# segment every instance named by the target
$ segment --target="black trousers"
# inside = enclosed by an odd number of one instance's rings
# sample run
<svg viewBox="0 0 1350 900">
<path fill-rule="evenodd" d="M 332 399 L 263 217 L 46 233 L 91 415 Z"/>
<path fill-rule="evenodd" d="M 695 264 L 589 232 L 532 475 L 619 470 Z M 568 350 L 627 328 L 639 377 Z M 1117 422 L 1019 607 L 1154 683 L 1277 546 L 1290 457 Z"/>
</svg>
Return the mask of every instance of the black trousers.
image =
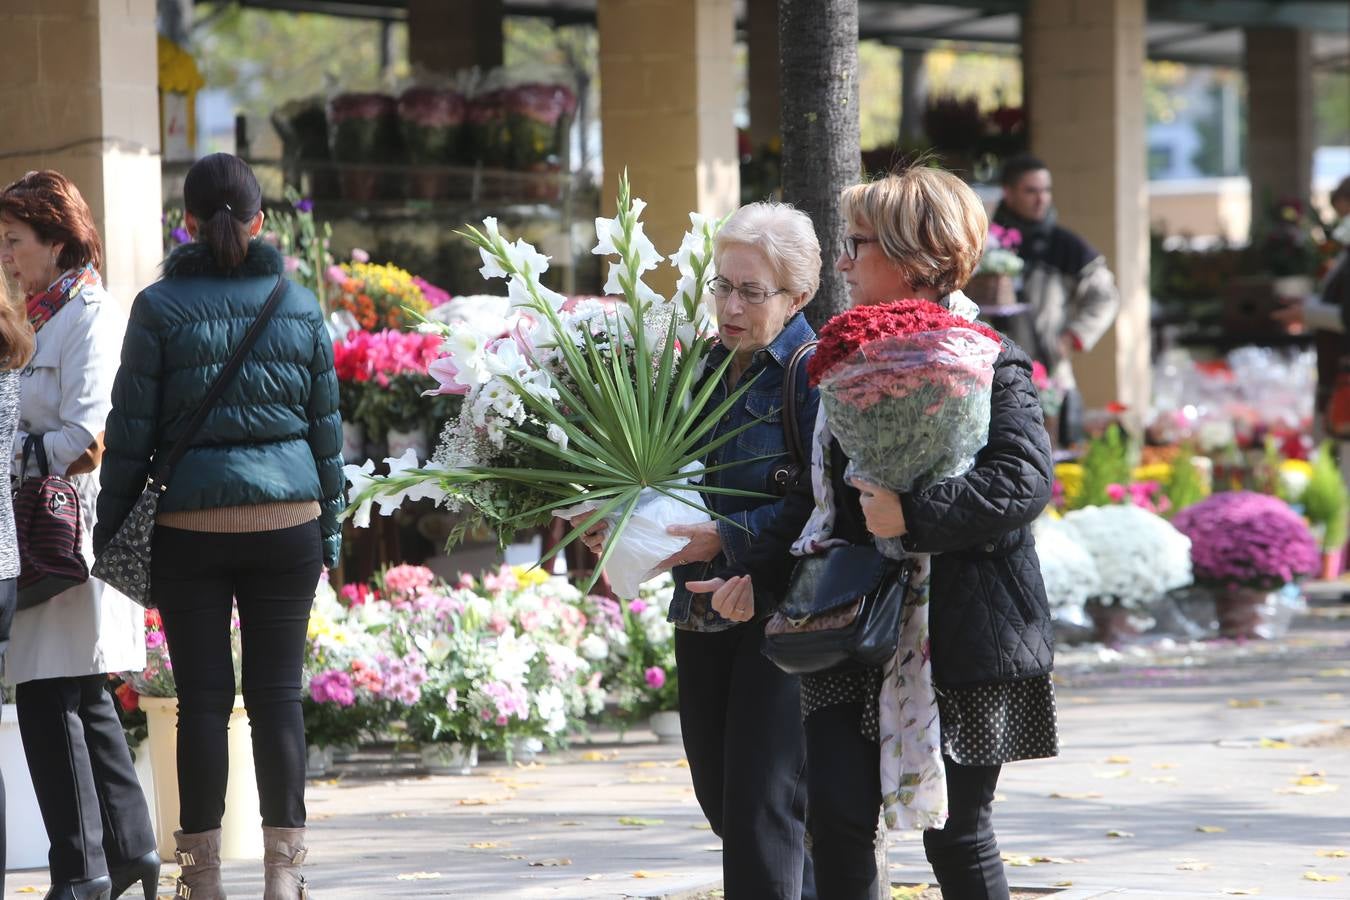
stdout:
<svg viewBox="0 0 1350 900">
<path fill-rule="evenodd" d="M 49 867 L 53 882 L 97 878 L 155 849 L 156 843 L 149 813 L 111 696 L 105 689 L 106 675 L 41 679 L 18 684 L 15 698 L 24 750 L 50 844 Z"/>
<path fill-rule="evenodd" d="M 761 620 L 712 634 L 676 630 L 675 649 L 678 672 L 681 728 L 696 797 L 714 832 L 723 839 L 724 889 L 728 900 L 798 900 L 802 895 L 803 870 L 810 862 L 804 852 L 805 772 L 805 744 L 801 721 L 799 680 L 782 672 L 761 654 L 764 624 Z"/>
<path fill-rule="evenodd" d="M 820 709 L 807 718 L 809 829 L 812 837 L 817 893 L 828 900 L 870 900 L 877 896 L 879 876 L 873 851 L 881 800 L 878 745 L 862 736 L 859 726 L 861 707 L 857 704 L 842 704 Z M 1001 767 L 968 767 L 944 757 L 950 815 L 944 829 L 924 831 L 925 851 L 945 900 L 1008 900 L 1009 891 L 992 824 L 992 803 Z"/>
<path fill-rule="evenodd" d="M 17 596 L 17 578 L 0 579 L 0 660 L 3 660 L 5 649 L 8 645 Z M 4 892 L 4 884 L 6 864 L 6 800 L 3 773 L 0 773 L 0 897 Z"/>
<path fill-rule="evenodd" d="M 304 797 L 306 750 L 301 699 L 301 678 L 309 613 L 322 564 L 318 521 L 270 532 L 220 534 L 156 527 L 152 560 L 152 597 L 161 612 L 179 697 L 177 754 L 181 829 L 189 835 L 219 828 L 224 812 L 228 770 L 228 723 L 236 692 L 230 634 L 232 600 L 238 607 L 242 647 L 242 694 L 249 718 L 263 825 L 300 828 L 306 821 Z"/>
</svg>

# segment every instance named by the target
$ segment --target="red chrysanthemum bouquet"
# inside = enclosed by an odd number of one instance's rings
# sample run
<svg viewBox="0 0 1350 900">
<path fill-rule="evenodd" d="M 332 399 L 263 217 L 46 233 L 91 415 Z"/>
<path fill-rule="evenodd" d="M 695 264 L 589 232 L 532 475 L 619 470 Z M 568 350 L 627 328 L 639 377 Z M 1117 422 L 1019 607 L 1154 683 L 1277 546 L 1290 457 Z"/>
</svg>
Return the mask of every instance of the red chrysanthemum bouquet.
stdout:
<svg viewBox="0 0 1350 900">
<path fill-rule="evenodd" d="M 850 474 L 902 493 L 921 489 L 969 470 L 988 437 L 993 366 L 1002 345 L 998 333 L 925 300 L 903 300 L 854 308 L 833 318 L 821 329 L 819 345 L 807 369 L 812 384 L 818 386 L 830 429 L 851 461 Z"/>
</svg>

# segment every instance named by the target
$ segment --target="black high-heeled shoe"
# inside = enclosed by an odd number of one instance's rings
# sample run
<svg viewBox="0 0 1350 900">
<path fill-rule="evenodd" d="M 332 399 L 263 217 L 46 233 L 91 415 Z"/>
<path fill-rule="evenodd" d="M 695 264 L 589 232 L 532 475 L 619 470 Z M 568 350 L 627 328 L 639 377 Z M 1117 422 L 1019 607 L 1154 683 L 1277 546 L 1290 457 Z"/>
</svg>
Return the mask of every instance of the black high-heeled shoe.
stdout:
<svg viewBox="0 0 1350 900">
<path fill-rule="evenodd" d="M 145 900 L 154 900 L 158 890 L 158 882 L 161 866 L 161 859 L 157 852 L 152 850 L 141 857 L 127 863 L 111 872 L 111 900 L 121 897 L 128 889 L 138 881 L 142 884 Z"/>
<path fill-rule="evenodd" d="M 44 900 L 110 900 L 110 894 L 112 882 L 111 878 L 105 875 L 92 879 L 54 883 L 44 897 Z"/>
</svg>

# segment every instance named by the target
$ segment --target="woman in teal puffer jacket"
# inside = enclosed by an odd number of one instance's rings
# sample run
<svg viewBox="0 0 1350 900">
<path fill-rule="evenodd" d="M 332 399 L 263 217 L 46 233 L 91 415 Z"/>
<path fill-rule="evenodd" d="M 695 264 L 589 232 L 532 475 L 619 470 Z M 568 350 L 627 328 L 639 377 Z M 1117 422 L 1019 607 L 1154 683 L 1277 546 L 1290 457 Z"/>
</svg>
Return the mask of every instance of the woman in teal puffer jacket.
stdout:
<svg viewBox="0 0 1350 900">
<path fill-rule="evenodd" d="M 152 557 L 151 597 L 162 616 L 179 696 L 178 763 L 181 829 L 176 835 L 182 883 L 196 900 L 220 898 L 219 845 L 227 776 L 227 724 L 236 691 L 229 636 L 232 600 L 237 603 L 242 639 L 242 691 L 251 726 L 265 843 L 265 900 L 303 897 L 305 743 L 301 705 L 301 674 L 310 606 L 322 567 L 336 564 L 340 541 L 338 515 L 343 505 L 340 417 L 331 343 L 317 298 L 301 286 L 286 281 L 279 307 L 170 477 L 159 507 Z M 132 307 L 108 420 L 94 549 L 100 553 L 143 489 L 153 456 L 172 447 L 284 273 L 282 257 L 258 239 L 263 219 L 260 188 L 249 166 L 234 156 L 216 153 L 194 164 L 183 185 L 187 228 L 196 240 L 175 249 L 164 263 L 163 278 L 140 293 Z"/>
</svg>

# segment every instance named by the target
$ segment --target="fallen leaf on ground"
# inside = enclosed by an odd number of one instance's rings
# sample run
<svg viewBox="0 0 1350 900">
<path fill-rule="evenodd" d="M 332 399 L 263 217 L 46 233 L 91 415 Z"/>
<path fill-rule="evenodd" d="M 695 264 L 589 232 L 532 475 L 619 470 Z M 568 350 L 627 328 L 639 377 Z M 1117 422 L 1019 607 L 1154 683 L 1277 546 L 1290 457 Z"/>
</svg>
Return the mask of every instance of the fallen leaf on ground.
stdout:
<svg viewBox="0 0 1350 900">
<path fill-rule="evenodd" d="M 585 881 L 597 881 L 603 879 L 604 875 L 599 873 L 587 875 L 582 879 Z"/>
<path fill-rule="evenodd" d="M 1259 888 L 1225 888 L 1221 891 L 1227 895 L 1257 895 L 1261 892 Z"/>
<path fill-rule="evenodd" d="M 18 889 L 16 893 L 27 894 L 31 894 L 44 893 L 43 889 L 33 886 L 25 886 Z"/>
<path fill-rule="evenodd" d="M 1307 774 L 1299 777 L 1294 780 L 1294 784 L 1301 786 L 1317 786 L 1325 783 L 1322 776 L 1315 774 Z"/>
<path fill-rule="evenodd" d="M 693 830 L 711 830 L 711 825 L 706 822 L 701 822 L 690 826 Z"/>
<path fill-rule="evenodd" d="M 1054 792 L 1047 796 L 1052 799 L 1080 800 L 1099 799 L 1104 796 L 1099 792 Z"/>
<path fill-rule="evenodd" d="M 602 762 L 611 760 L 617 758 L 619 752 L 613 751 L 607 753 L 593 750 L 587 751 L 581 754 L 580 759 L 585 762 Z"/>
<path fill-rule="evenodd" d="M 527 858 L 523 855 L 519 854 L 508 854 L 501 857 L 506 860 L 523 860 Z"/>
<path fill-rule="evenodd" d="M 554 867 L 571 865 L 571 859 L 563 857 L 556 858 L 547 858 L 529 862 L 529 865 L 533 867 Z"/>
<path fill-rule="evenodd" d="M 396 876 L 397 880 L 406 881 L 435 880 L 442 877 L 441 873 L 437 872 L 412 872 L 410 873 L 401 873 Z"/>
<path fill-rule="evenodd" d="M 646 879 L 670 877 L 670 873 L 658 872 L 652 872 L 644 870 L 639 870 L 631 873 L 631 877 L 639 879 Z"/>
<path fill-rule="evenodd" d="M 1184 871 L 1204 871 L 1211 868 L 1211 864 L 1197 861 L 1182 863 L 1176 866 L 1177 870 Z"/>
<path fill-rule="evenodd" d="M 1101 779 L 1116 779 L 1125 778 L 1130 775 L 1130 770 L 1126 769 L 1112 770 L 1101 771 L 1093 773 L 1094 777 Z"/>
<path fill-rule="evenodd" d="M 662 819 L 635 817 L 620 817 L 618 820 L 619 824 L 627 826 L 640 827 L 660 825 L 664 823 Z"/>
<path fill-rule="evenodd" d="M 1006 802 L 1008 796 L 1001 794 L 995 794 L 993 798 L 994 803 Z"/>
<path fill-rule="evenodd" d="M 495 841 L 481 841 L 471 843 L 468 845 L 470 849 L 479 850 L 498 849 L 503 845 L 499 842 Z"/>
<path fill-rule="evenodd" d="M 1304 880 L 1319 882 L 1339 882 L 1342 876 L 1336 875 L 1321 874 L 1315 871 L 1306 871 L 1303 875 Z"/>
<path fill-rule="evenodd" d="M 1235 699 L 1228 699 L 1228 706 L 1232 708 L 1244 709 L 1249 708 L 1259 708 L 1267 705 L 1268 701 L 1257 698 Z"/>
<path fill-rule="evenodd" d="M 1109 830 L 1106 834 L 1107 837 L 1114 838 L 1131 838 L 1135 836 L 1133 832 L 1118 830 Z"/>
<path fill-rule="evenodd" d="M 1132 761 L 1130 757 L 1121 755 L 1114 755 L 1107 758 L 1104 762 L 1108 764 L 1128 764 Z"/>
<path fill-rule="evenodd" d="M 1226 832 L 1226 828 L 1220 826 L 1208 825 L 1201 825 L 1196 827 L 1196 831 L 1202 833 L 1222 833 Z"/>
<path fill-rule="evenodd" d="M 1350 668 L 1339 667 L 1341 668 L 1335 668 L 1325 669 L 1318 672 L 1317 676 L 1323 678 L 1329 678 L 1350 677 Z"/>
<path fill-rule="evenodd" d="M 1066 881 L 1059 881 L 1054 883 L 1054 887 L 1070 887 L 1074 885 L 1072 881 L 1064 880 Z"/>
<path fill-rule="evenodd" d="M 501 802 L 505 799 L 513 799 L 509 797 L 500 798 L 478 797 L 470 797 L 468 798 L 462 798 L 457 801 L 458 805 L 465 806 L 471 806 L 494 805 Z"/>
<path fill-rule="evenodd" d="M 384 818 L 391 819 L 401 819 L 408 818 L 409 813 L 403 812 L 396 812 L 388 815 Z"/>
<path fill-rule="evenodd" d="M 652 777 L 631 777 L 625 780 L 625 783 L 632 784 L 649 784 L 668 783 L 668 778 L 660 776 Z"/>
<path fill-rule="evenodd" d="M 1282 740 L 1267 738 L 1262 738 L 1258 746 L 1263 749 L 1282 750 L 1292 749 L 1292 744 Z"/>
<path fill-rule="evenodd" d="M 563 827 L 575 827 L 583 825 L 583 823 L 579 821 L 571 820 L 565 820 L 556 824 Z"/>
<path fill-rule="evenodd" d="M 1152 768 L 1162 770 L 1167 770 L 1179 768 L 1179 764 L 1168 762 L 1156 762 L 1152 764 Z"/>
<path fill-rule="evenodd" d="M 930 885 L 926 883 L 910 886 L 892 886 L 891 893 L 891 900 L 918 900 L 922 897 L 923 893 L 929 889 Z"/>
<path fill-rule="evenodd" d="M 1320 849 L 1316 851 L 1316 855 L 1320 857 L 1333 858 L 1343 858 L 1349 855 L 1346 850 L 1338 849 Z"/>
</svg>

